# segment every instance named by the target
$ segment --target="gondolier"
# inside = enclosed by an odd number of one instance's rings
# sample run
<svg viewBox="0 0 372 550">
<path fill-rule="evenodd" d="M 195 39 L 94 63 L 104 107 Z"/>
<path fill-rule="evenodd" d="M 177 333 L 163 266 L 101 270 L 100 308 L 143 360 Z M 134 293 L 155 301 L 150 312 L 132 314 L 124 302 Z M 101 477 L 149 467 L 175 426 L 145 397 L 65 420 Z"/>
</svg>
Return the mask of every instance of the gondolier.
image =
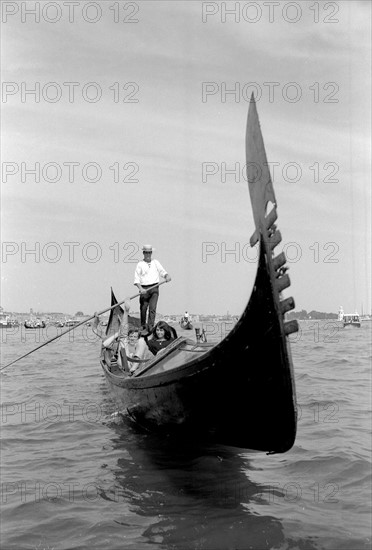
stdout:
<svg viewBox="0 0 372 550">
<path fill-rule="evenodd" d="M 168 282 L 172 279 L 158 260 L 152 258 L 153 247 L 148 244 L 143 246 L 142 250 L 143 254 L 143 260 L 138 263 L 135 270 L 134 279 L 134 283 L 140 291 L 140 320 L 143 329 L 150 332 L 153 328 L 155 323 L 156 311 L 159 293 L 158 287 L 147 290 L 152 286 L 159 283 L 161 276 Z M 148 310 L 148 319 L 146 320 L 147 314 Z"/>
</svg>

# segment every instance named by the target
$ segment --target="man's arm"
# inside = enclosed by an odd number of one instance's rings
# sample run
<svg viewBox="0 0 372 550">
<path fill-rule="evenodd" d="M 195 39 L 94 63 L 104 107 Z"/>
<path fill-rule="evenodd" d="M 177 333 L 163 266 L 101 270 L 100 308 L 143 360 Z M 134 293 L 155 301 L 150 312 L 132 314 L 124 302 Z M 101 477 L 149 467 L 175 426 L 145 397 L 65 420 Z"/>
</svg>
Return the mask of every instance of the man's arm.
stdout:
<svg viewBox="0 0 372 550">
<path fill-rule="evenodd" d="M 92 327 L 92 331 L 103 341 L 102 344 L 105 348 L 109 347 L 114 340 L 118 337 L 119 333 L 120 332 L 117 332 L 109 337 L 105 339 L 104 338 L 104 334 L 103 336 L 102 331 L 98 333 L 99 318 L 97 314 L 95 312 Z"/>
<path fill-rule="evenodd" d="M 103 347 L 108 348 L 117 338 L 119 334 L 119 332 L 117 332 L 102 342 Z"/>
<path fill-rule="evenodd" d="M 105 348 L 110 346 L 117 338 L 122 339 L 126 339 L 128 335 L 128 313 L 130 309 L 130 303 L 128 297 L 124 304 L 124 312 L 119 331 L 109 337 L 105 340 L 104 340 L 102 344 Z"/>
<path fill-rule="evenodd" d="M 129 298 L 126 298 L 125 302 L 124 303 L 124 311 L 123 316 L 119 330 L 119 338 L 122 339 L 127 339 L 128 333 L 129 324 L 129 320 L 128 316 L 130 309 L 130 303 Z"/>
<path fill-rule="evenodd" d="M 97 335 L 99 338 L 103 339 L 102 332 L 102 330 L 99 331 L 101 332 L 98 332 L 98 328 L 100 321 L 96 311 L 94 314 L 94 318 L 92 324 L 92 329 L 93 333 Z"/>
<path fill-rule="evenodd" d="M 156 261 L 155 259 L 157 269 L 160 276 L 164 278 L 166 282 L 170 282 L 171 281 L 171 277 L 170 276 L 157 259 Z"/>
</svg>

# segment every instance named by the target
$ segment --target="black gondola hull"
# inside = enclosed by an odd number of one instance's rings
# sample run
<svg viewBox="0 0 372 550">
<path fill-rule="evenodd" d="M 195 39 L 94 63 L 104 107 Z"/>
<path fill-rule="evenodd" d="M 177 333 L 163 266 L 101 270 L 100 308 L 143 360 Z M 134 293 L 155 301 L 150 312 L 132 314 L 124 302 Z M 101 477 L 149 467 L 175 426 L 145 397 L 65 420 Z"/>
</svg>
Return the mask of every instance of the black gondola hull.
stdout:
<svg viewBox="0 0 372 550">
<path fill-rule="evenodd" d="M 128 415 L 142 426 L 155 431 L 175 432 L 183 431 L 211 438 L 219 443 L 269 452 L 284 452 L 291 448 L 295 440 L 297 416 L 292 368 L 287 339 L 281 319 L 276 313 L 274 294 L 271 290 L 271 282 L 265 263 L 265 250 L 262 246 L 259 267 L 252 295 L 242 316 L 227 337 L 200 357 L 167 372 L 134 378 L 113 374 L 102 355 L 101 362 L 107 381 L 121 412 Z"/>
</svg>

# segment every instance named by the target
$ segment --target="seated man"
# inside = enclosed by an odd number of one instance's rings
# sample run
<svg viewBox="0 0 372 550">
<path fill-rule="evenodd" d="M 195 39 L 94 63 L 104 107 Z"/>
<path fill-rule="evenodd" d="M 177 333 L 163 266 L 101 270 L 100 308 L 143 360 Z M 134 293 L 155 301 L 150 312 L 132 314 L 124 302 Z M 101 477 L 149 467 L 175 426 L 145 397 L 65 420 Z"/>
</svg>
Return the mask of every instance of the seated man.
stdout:
<svg viewBox="0 0 372 550">
<path fill-rule="evenodd" d="M 130 308 L 129 300 L 127 299 L 124 304 L 124 312 L 119 331 L 105 339 L 101 334 L 98 334 L 96 329 L 99 321 L 98 317 L 96 315 L 92 327 L 93 331 L 103 340 L 102 346 L 106 348 L 111 347 L 114 342 L 117 342 L 116 352 L 117 360 L 117 364 L 122 371 L 132 375 L 141 364 L 141 362 L 131 362 L 129 358 L 144 360 L 148 352 L 147 346 L 145 340 L 139 336 L 139 329 L 135 328 L 129 329 L 128 316 Z"/>
</svg>

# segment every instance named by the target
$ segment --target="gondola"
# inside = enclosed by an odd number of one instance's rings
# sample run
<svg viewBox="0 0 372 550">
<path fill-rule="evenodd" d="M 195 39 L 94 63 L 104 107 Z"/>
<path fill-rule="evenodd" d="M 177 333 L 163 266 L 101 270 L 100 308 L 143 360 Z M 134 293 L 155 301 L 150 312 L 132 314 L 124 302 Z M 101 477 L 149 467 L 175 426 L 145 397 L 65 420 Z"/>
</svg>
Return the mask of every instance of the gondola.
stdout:
<svg viewBox="0 0 372 550">
<path fill-rule="evenodd" d="M 187 319 L 183 317 L 180 322 L 180 325 L 182 329 L 187 330 L 192 330 L 193 328 L 193 326 L 191 322 Z"/>
<path fill-rule="evenodd" d="M 24 327 L 27 329 L 42 329 L 46 327 L 46 323 L 44 321 L 26 320 L 24 323 Z"/>
<path fill-rule="evenodd" d="M 281 242 L 281 235 L 275 224 L 277 217 L 277 205 L 268 166 L 255 102 L 252 95 L 249 108 L 246 137 L 246 153 L 249 188 L 256 230 L 250 240 L 251 247 L 259 243 L 259 258 L 256 277 L 250 298 L 242 315 L 228 335 L 218 344 L 196 342 L 182 336 L 173 341 L 168 347 L 148 362 L 140 365 L 134 375 L 128 377 L 115 364 L 111 365 L 111 350 L 101 348 L 101 365 L 109 387 L 122 413 L 143 429 L 171 435 L 198 437 L 221 444 L 274 453 L 286 452 L 293 446 L 296 434 L 297 416 L 294 379 L 288 335 L 298 330 L 297 321 L 284 321 L 285 313 L 295 307 L 293 298 L 283 299 L 281 292 L 290 285 L 284 252 L 274 257 L 273 249 Z M 123 310 L 118 306 L 111 311 L 106 333 L 110 335 L 118 330 Z M 112 305 L 118 302 L 112 292 Z M 270 202 L 273 208 L 266 212 Z"/>
</svg>

